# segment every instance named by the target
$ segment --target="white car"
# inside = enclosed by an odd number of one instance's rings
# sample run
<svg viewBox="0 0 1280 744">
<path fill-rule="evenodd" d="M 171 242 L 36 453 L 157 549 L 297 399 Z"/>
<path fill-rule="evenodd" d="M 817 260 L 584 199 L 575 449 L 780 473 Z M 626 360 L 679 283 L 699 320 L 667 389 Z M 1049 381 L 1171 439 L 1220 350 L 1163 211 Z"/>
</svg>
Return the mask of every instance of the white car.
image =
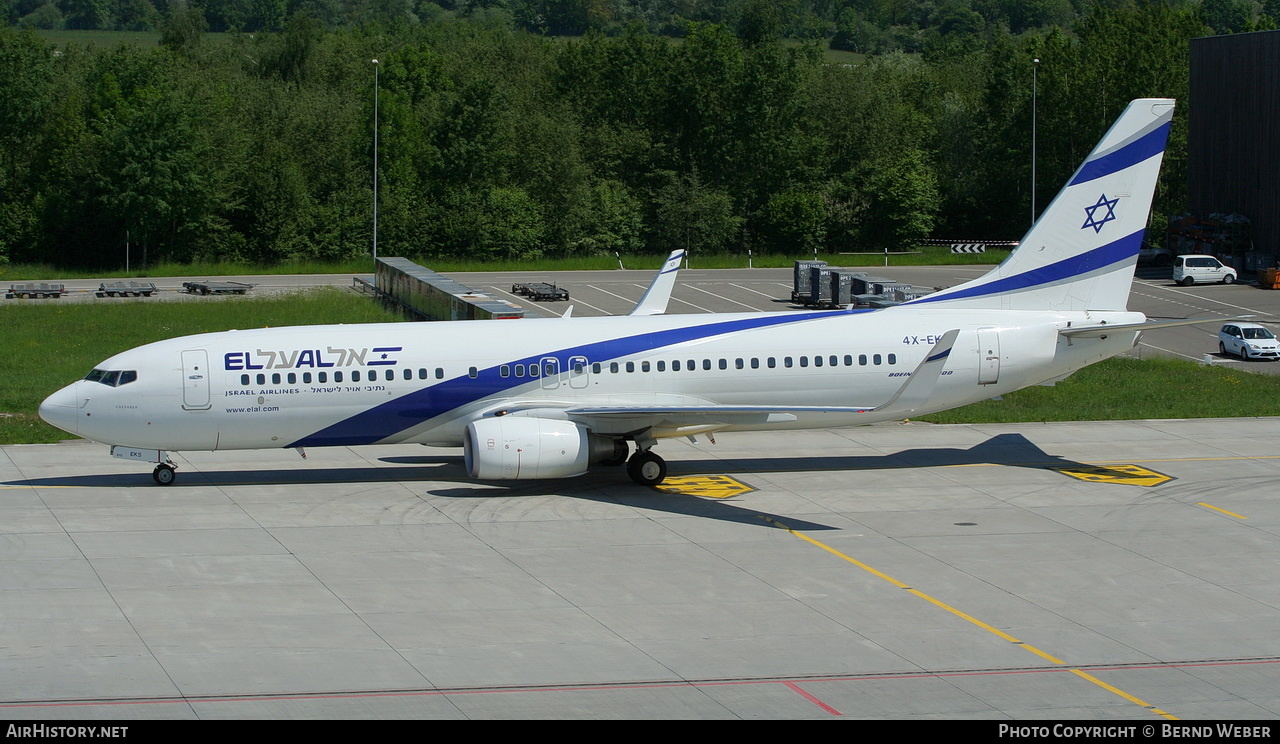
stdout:
<svg viewBox="0 0 1280 744">
<path fill-rule="evenodd" d="M 1190 286 L 1196 283 L 1206 282 L 1232 284 L 1237 280 L 1237 273 L 1235 269 L 1222 263 L 1213 256 L 1197 254 L 1176 256 L 1173 261 L 1173 272 L 1172 277 L 1175 282 L 1183 286 Z"/>
<path fill-rule="evenodd" d="M 1264 359 L 1277 360 L 1280 356 L 1280 343 L 1272 331 L 1256 323 L 1234 322 L 1223 325 L 1218 334 L 1220 352 L 1225 355 L 1234 355 L 1244 359 Z"/>
</svg>

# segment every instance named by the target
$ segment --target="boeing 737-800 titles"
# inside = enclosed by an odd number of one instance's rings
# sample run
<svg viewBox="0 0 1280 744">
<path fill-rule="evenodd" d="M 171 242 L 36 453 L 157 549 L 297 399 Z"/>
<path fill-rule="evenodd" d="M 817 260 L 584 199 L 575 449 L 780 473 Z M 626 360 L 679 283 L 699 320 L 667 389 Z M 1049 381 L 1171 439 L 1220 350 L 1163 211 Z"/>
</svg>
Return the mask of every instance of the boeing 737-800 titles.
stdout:
<svg viewBox="0 0 1280 744">
<path fill-rule="evenodd" d="M 652 448 L 665 438 L 729 431 L 843 427 L 918 416 L 1053 381 L 1134 347 L 1142 330 L 1188 322 L 1155 321 L 1125 309 L 1173 114 L 1172 99 L 1140 99 L 1130 104 L 1007 259 L 982 277 L 890 308 L 695 315 L 663 314 L 682 254 L 673 254 L 632 314 L 620 317 L 334 325 L 227 331 L 160 341 L 117 354 L 42 402 L 40 416 L 68 432 L 107 444 L 118 457 L 158 463 L 153 476 L 162 485 L 175 480 L 169 452 L 415 443 L 464 447 L 467 474 L 478 479 L 557 478 L 584 474 L 594 463 L 621 464 L 641 485 L 659 484 L 667 467 Z"/>
</svg>

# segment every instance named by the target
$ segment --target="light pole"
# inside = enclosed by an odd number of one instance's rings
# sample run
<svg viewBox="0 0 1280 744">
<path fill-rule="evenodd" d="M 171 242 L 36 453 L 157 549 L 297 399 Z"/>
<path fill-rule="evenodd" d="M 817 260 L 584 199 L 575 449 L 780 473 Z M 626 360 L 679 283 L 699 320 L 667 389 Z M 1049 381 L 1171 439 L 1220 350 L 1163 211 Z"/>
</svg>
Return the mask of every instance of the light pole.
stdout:
<svg viewBox="0 0 1280 744">
<path fill-rule="evenodd" d="M 378 61 L 375 57 L 372 61 L 375 72 L 374 138 L 373 161 L 373 219 L 372 250 L 375 263 L 375 276 L 376 274 L 376 264 L 378 256 L 377 237 L 378 220 L 377 216 L 378 194 L 378 126 L 379 122 L 378 107 Z"/>
<path fill-rule="evenodd" d="M 1036 216 L 1036 109 L 1037 87 L 1037 73 L 1039 58 L 1033 58 L 1033 96 L 1031 138 L 1032 151 L 1031 174 L 1031 222 L 1034 226 Z"/>
</svg>

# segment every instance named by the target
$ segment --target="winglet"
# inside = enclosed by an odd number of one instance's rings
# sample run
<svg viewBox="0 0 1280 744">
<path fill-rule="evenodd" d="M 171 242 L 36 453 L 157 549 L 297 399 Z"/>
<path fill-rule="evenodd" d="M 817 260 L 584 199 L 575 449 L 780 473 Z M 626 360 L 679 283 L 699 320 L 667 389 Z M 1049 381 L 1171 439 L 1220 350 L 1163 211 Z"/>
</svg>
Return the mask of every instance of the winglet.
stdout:
<svg viewBox="0 0 1280 744">
<path fill-rule="evenodd" d="M 677 249 L 670 254 L 642 297 L 629 315 L 653 315 L 665 313 L 671 293 L 673 289 L 677 273 L 685 254 L 684 249 Z"/>
<path fill-rule="evenodd" d="M 943 334 L 926 357 L 916 368 L 907 381 L 889 401 L 873 410 L 879 411 L 894 410 L 908 413 L 923 407 L 929 400 L 961 330 L 953 329 Z"/>
</svg>

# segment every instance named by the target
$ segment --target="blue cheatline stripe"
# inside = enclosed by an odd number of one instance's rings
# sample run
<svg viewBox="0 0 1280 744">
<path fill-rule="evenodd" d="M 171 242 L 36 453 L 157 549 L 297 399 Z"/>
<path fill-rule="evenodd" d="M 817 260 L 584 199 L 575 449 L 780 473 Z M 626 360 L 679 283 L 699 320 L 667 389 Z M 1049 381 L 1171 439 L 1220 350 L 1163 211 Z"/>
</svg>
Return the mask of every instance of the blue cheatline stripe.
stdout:
<svg viewBox="0 0 1280 744">
<path fill-rule="evenodd" d="M 1081 254 L 1013 276 L 992 281 L 949 294 L 928 295 L 906 304 L 915 305 L 995 295 L 1007 292 L 1031 290 L 1082 276 L 1133 257 L 1137 255 L 1145 228 L 1117 240 Z"/>
<path fill-rule="evenodd" d="M 951 352 L 952 348 L 950 347 L 941 352 L 932 356 L 927 359 L 928 362 L 932 362 L 940 359 L 947 358 Z"/>
<path fill-rule="evenodd" d="M 413 392 L 361 412 L 285 446 L 291 447 L 371 444 L 466 405 L 523 385 L 539 382 L 541 378 L 501 377 L 499 366 L 520 364 L 537 365 L 549 359 L 556 360 L 557 372 L 570 369 L 570 358 L 584 357 L 591 362 L 605 362 L 687 342 L 729 333 L 851 314 L 846 310 L 836 310 L 755 317 L 645 333 L 623 338 L 614 338 L 511 360 L 479 371 L 477 377 L 461 376 Z"/>
<path fill-rule="evenodd" d="M 1167 122 L 1145 135 L 1111 153 L 1085 163 L 1068 185 L 1071 186 L 1100 178 L 1122 170 L 1163 152 L 1165 148 L 1171 124 Z"/>
</svg>

